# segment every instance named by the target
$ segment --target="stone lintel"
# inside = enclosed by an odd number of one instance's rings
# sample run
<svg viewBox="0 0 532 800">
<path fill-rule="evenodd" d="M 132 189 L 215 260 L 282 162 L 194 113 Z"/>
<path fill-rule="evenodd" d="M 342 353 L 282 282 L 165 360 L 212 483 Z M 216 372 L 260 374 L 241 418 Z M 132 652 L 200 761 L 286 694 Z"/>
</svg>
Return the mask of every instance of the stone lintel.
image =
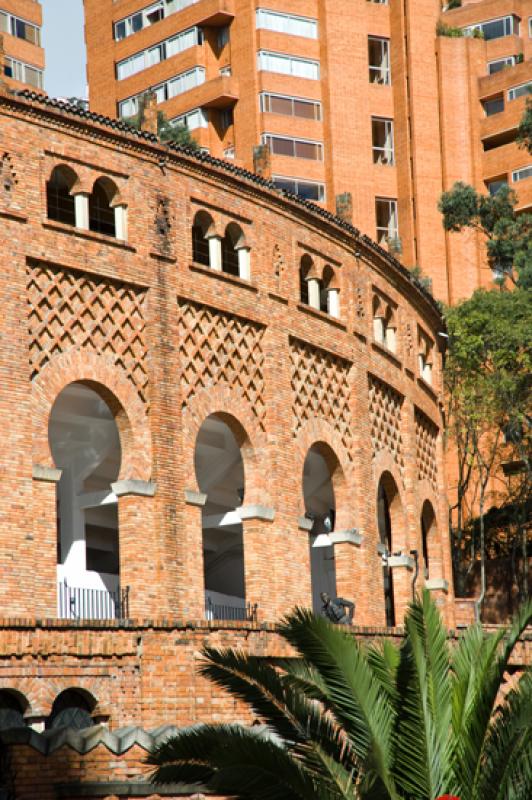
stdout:
<svg viewBox="0 0 532 800">
<path fill-rule="evenodd" d="M 256 504 L 252 504 L 239 507 L 236 510 L 242 521 L 252 519 L 257 519 L 267 521 L 273 521 L 275 516 L 275 509 L 264 505 Z"/>
<path fill-rule="evenodd" d="M 442 578 L 433 578 L 425 580 L 425 588 L 430 591 L 442 591 L 447 595 L 449 588 L 449 584 L 447 580 Z"/>
<path fill-rule="evenodd" d="M 153 497 L 156 492 L 156 485 L 154 482 L 134 479 L 124 479 L 111 484 L 111 488 L 113 492 L 117 497 L 130 495 L 137 496 Z"/>
<path fill-rule="evenodd" d="M 53 468 L 40 465 L 33 465 L 32 474 L 33 479 L 46 482 L 58 483 L 62 475 L 62 470 L 60 469 Z"/>
<path fill-rule="evenodd" d="M 310 519 L 304 516 L 298 518 L 298 528 L 302 530 L 311 531 L 311 530 L 313 526 L 313 520 Z"/>
<path fill-rule="evenodd" d="M 356 528 L 331 532 L 329 536 L 333 544 L 349 543 L 358 546 L 362 543 L 363 537 Z"/>
<path fill-rule="evenodd" d="M 185 495 L 185 500 L 186 504 L 194 506 L 201 507 L 205 506 L 207 499 L 207 494 L 200 492 L 192 490 L 185 489 L 184 493 Z"/>
<path fill-rule="evenodd" d="M 407 555 L 390 555 L 387 560 L 388 567 L 393 568 L 406 568 L 411 571 L 414 571 L 415 564 L 414 560 L 411 556 Z"/>
</svg>

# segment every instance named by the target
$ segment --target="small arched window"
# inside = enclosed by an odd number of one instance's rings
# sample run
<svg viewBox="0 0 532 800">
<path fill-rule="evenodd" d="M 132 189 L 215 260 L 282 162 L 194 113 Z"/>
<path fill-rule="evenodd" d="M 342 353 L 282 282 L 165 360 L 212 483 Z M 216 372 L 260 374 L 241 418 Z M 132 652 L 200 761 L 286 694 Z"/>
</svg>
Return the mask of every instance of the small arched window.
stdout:
<svg viewBox="0 0 532 800">
<path fill-rule="evenodd" d="M 47 204 L 47 217 L 51 220 L 74 226 L 76 224 L 75 209 L 75 200 L 71 192 L 77 180 L 77 177 L 73 170 L 65 166 L 56 166 L 46 184 Z"/>
<path fill-rule="evenodd" d="M 26 727 L 26 723 L 24 719 L 24 711 L 27 705 L 18 694 L 9 690 L 2 690 L 0 693 L 0 731 L 15 728 L 21 728 Z"/>
<path fill-rule="evenodd" d="M 392 352 L 396 352 L 396 333 L 395 310 L 391 303 L 380 297 L 375 295 L 373 299 L 373 328 L 375 341 L 384 346 Z"/>
<path fill-rule="evenodd" d="M 209 242 L 207 238 L 207 233 L 214 223 L 212 219 L 205 211 L 199 211 L 195 216 L 192 228 L 192 249 L 193 253 L 192 257 L 194 262 L 208 267 L 211 266 L 210 261 L 210 257 Z"/>
<path fill-rule="evenodd" d="M 303 304 L 310 305 L 309 296 L 308 276 L 313 266 L 313 261 L 310 255 L 306 254 L 301 257 L 299 273 L 300 283 L 300 299 Z"/>
<path fill-rule="evenodd" d="M 85 694 L 78 690 L 74 689 L 69 689 L 64 691 L 55 699 L 50 716 L 47 722 L 47 728 L 52 729 L 63 727 L 68 727 L 80 730 L 90 727 L 94 724 L 91 716 L 91 712 L 94 707 L 95 703 L 90 701 Z"/>
<path fill-rule="evenodd" d="M 423 505 L 421 517 L 422 552 L 424 565 L 424 575 L 425 579 L 429 579 L 430 559 L 430 542 L 434 529 L 436 520 L 434 510 L 430 502 L 426 500 Z"/>
<path fill-rule="evenodd" d="M 116 236 L 115 211 L 112 204 L 118 191 L 110 179 L 100 178 L 95 181 L 91 195 L 89 197 L 89 229 L 92 231 L 114 237 Z"/>
<path fill-rule="evenodd" d="M 339 296 L 339 289 L 336 282 L 336 276 L 332 267 L 328 265 L 323 269 L 323 277 L 320 288 L 320 310 L 336 318 L 340 317 Z"/>
<path fill-rule="evenodd" d="M 239 226 L 234 223 L 230 223 L 227 227 L 222 242 L 222 270 L 231 275 L 240 276 L 239 263 L 239 247 L 243 242 L 243 233 Z"/>
<path fill-rule="evenodd" d="M 433 352 L 434 344 L 430 338 L 420 330 L 418 338 L 418 348 L 419 370 L 420 376 L 427 384 L 432 385 L 433 361 Z"/>
</svg>

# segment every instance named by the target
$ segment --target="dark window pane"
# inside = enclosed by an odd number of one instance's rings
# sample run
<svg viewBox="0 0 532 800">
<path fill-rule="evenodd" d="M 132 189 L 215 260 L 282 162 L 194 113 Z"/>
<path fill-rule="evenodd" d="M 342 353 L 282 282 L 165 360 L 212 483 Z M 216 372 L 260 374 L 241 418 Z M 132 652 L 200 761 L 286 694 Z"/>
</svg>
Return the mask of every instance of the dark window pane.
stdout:
<svg viewBox="0 0 532 800">
<path fill-rule="evenodd" d="M 194 262 L 206 266 L 210 266 L 209 251 L 208 241 L 204 236 L 202 228 L 198 225 L 194 225 L 192 229 L 193 259 Z"/>
<path fill-rule="evenodd" d="M 284 139 L 277 137 L 272 137 L 271 142 L 271 148 L 273 153 L 279 155 L 294 156 L 294 142 L 289 139 Z"/>
<path fill-rule="evenodd" d="M 299 141 L 295 141 L 295 153 L 296 157 L 300 158 L 304 158 L 314 160 L 320 160 L 320 148 L 316 144 L 307 142 Z"/>
<path fill-rule="evenodd" d="M 111 236 L 116 236 L 115 226 L 114 209 L 111 208 L 107 195 L 103 187 L 97 182 L 94 187 L 93 191 L 89 198 L 89 230 Z"/>
<path fill-rule="evenodd" d="M 70 225 L 75 225 L 75 203 L 74 198 L 70 193 L 70 188 L 65 178 L 60 171 L 55 170 L 51 178 L 47 183 L 46 187 L 47 193 L 47 215 L 49 219 Z"/>
<path fill-rule="evenodd" d="M 294 116 L 310 119 L 316 119 L 317 117 L 316 110 L 317 112 L 317 105 L 313 103 L 310 103 L 297 100 L 294 100 L 293 106 L 294 108 Z"/>
<path fill-rule="evenodd" d="M 271 112 L 286 115 L 292 115 L 292 101 L 287 98 L 272 96 L 271 99 Z"/>
</svg>

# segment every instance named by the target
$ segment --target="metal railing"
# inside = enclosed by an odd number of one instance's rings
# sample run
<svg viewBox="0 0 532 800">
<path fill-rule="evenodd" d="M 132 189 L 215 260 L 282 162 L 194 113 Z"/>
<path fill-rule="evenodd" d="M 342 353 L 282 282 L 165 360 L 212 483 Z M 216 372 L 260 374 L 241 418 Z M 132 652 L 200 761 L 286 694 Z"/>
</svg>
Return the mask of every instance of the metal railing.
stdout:
<svg viewBox="0 0 532 800">
<path fill-rule="evenodd" d="M 66 582 L 58 582 L 58 616 L 62 619 L 96 619 L 100 620 L 113 619 L 124 619 L 129 617 L 129 586 L 113 591 L 90 589 L 69 586 Z"/>
<path fill-rule="evenodd" d="M 222 604 L 213 603 L 210 598 L 206 598 L 205 611 L 207 620 L 241 621 L 248 622 L 257 622 L 257 616 L 258 604 L 254 604 L 248 603 L 241 607 Z"/>
</svg>

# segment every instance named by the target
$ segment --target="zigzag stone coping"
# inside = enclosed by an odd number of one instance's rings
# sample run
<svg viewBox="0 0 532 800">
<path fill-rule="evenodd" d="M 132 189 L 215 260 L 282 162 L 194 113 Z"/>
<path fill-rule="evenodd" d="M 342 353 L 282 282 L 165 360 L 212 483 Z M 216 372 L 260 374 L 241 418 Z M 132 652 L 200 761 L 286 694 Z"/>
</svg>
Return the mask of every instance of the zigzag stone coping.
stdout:
<svg viewBox="0 0 532 800">
<path fill-rule="evenodd" d="M 103 724 L 80 730 L 66 727 L 39 733 L 28 727 L 14 728 L 0 731 L 0 741 L 7 745 L 27 745 L 43 755 L 50 755 L 65 745 L 82 755 L 86 754 L 101 745 L 115 755 L 122 755 L 136 745 L 148 752 L 172 736 L 178 733 L 180 729 L 173 725 L 167 724 L 149 731 L 135 726 L 128 726 L 120 728 L 112 732 Z"/>
</svg>

